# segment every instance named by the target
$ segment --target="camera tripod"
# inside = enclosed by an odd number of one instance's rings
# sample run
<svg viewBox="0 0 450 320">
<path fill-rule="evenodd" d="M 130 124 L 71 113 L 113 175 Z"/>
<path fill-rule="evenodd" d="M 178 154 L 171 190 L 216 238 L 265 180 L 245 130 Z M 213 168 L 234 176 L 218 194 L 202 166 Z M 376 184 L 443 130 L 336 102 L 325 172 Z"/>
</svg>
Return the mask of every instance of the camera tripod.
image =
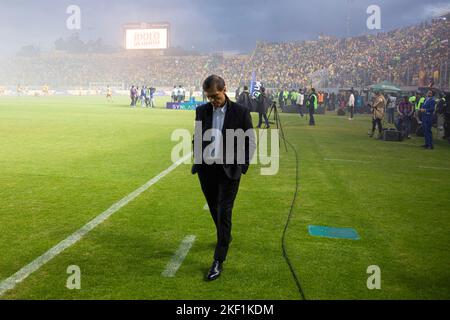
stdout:
<svg viewBox="0 0 450 320">
<path fill-rule="evenodd" d="M 282 139 L 283 140 L 286 152 L 288 151 L 283 129 L 280 117 L 279 116 L 276 104 L 277 103 L 273 102 L 268 115 L 269 123 L 275 124 L 280 133 L 278 137 L 279 139 L 279 147 L 281 143 L 280 139 L 281 140 Z M 272 114 L 273 111 L 274 117 L 274 122 L 270 122 L 270 118 Z M 267 124 L 266 123 L 265 128 L 267 128 Z"/>
</svg>

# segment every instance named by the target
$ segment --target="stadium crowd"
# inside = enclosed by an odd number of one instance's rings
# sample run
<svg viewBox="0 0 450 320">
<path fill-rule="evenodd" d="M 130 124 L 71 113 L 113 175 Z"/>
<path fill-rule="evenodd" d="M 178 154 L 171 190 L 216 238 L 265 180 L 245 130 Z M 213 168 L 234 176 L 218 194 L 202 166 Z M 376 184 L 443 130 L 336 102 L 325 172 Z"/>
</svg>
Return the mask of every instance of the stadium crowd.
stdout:
<svg viewBox="0 0 450 320">
<path fill-rule="evenodd" d="M 128 52 L 75 54 L 58 51 L 43 53 L 35 57 L 24 57 L 20 56 L 0 61 L 4 68 L 0 74 L 0 85 L 41 85 L 45 83 L 53 87 L 87 87 L 91 82 L 116 83 L 123 83 L 125 87 L 148 83 L 160 87 L 170 87 L 181 84 L 187 87 L 200 88 L 201 80 L 208 74 L 220 74 L 226 79 L 230 87 L 242 86 L 250 81 L 252 72 L 256 72 L 258 80 L 263 82 L 266 87 L 290 89 L 305 87 L 320 79 L 322 87 L 362 87 L 385 80 L 401 85 L 425 85 L 432 78 L 435 84 L 448 87 L 450 74 L 449 57 L 450 19 L 437 19 L 418 25 L 394 30 L 390 32 L 343 39 L 324 37 L 318 40 L 312 41 L 273 43 L 257 43 L 255 51 L 250 55 L 227 55 L 219 54 L 178 56 L 138 54 Z"/>
<path fill-rule="evenodd" d="M 443 85 L 448 85 L 449 69 L 449 57 L 450 19 L 437 19 L 430 22 L 415 26 L 399 29 L 389 32 L 344 39 L 323 38 L 317 41 L 273 43 L 258 43 L 252 63 L 252 67 L 267 86 L 291 88 L 301 86 L 305 87 L 311 83 L 313 74 L 322 71 L 319 75 L 324 81 L 324 87 L 346 87 L 357 86 L 361 87 L 386 80 L 393 82 L 399 85 L 425 85 L 430 78 L 434 78 L 435 83 L 441 80 Z"/>
<path fill-rule="evenodd" d="M 213 55 L 187 56 L 180 57 L 133 54 L 127 52 L 110 54 L 69 54 L 55 51 L 48 54 L 43 54 L 39 57 L 17 57 L 7 60 L 0 61 L 5 67 L 0 76 L 0 83 L 9 85 L 20 84 L 36 86 L 45 83 L 54 88 L 81 87 L 87 87 L 91 83 L 123 83 L 125 87 L 136 83 L 136 85 L 150 83 L 160 87 L 168 87 L 179 84 L 189 87 L 200 87 L 202 78 L 211 73 L 221 74 L 232 83 L 239 83 L 242 76 L 242 67 L 250 58 L 246 55 L 220 56 Z"/>
</svg>

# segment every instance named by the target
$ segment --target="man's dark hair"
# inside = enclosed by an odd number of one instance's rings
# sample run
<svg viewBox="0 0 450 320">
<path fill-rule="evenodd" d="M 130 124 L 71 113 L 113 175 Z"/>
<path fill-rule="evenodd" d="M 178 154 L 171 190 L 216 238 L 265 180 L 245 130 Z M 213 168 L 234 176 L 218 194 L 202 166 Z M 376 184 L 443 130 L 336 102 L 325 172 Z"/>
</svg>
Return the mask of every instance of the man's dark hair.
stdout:
<svg viewBox="0 0 450 320">
<path fill-rule="evenodd" d="M 248 86 L 244 86 L 244 91 L 248 91 L 249 90 Z"/>
<path fill-rule="evenodd" d="M 263 87 L 261 87 L 260 91 L 262 92 L 260 93 L 265 93 L 265 88 Z"/>
<path fill-rule="evenodd" d="M 225 82 L 223 78 L 219 76 L 215 75 L 211 75 L 204 80 L 203 85 L 203 90 L 206 91 L 211 90 L 209 89 L 215 88 L 219 91 L 223 91 L 225 87 Z"/>
</svg>

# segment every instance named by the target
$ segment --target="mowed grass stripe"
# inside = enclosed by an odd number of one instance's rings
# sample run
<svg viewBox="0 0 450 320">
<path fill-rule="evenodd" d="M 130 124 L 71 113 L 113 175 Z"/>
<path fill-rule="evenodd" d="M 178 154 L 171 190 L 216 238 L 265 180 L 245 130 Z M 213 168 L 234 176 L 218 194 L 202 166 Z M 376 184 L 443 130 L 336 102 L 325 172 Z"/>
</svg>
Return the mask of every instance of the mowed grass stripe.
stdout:
<svg viewBox="0 0 450 320">
<path fill-rule="evenodd" d="M 4 296 L 5 299 L 231 299 L 298 299 L 298 294 L 288 268 L 281 254 L 281 236 L 295 185 L 295 178 L 290 175 L 290 159 L 294 155 L 283 153 L 281 163 L 285 164 L 278 175 L 269 178 L 260 175 L 259 166 L 252 166 L 248 174 L 243 178 L 234 210 L 233 227 L 233 241 L 222 280 L 213 284 L 207 284 L 203 280 L 213 258 L 216 232 L 209 212 L 201 210 L 205 202 L 197 177 L 190 172 L 190 166 L 180 166 L 176 173 L 170 175 L 112 217 L 68 250 L 63 253 Z M 197 239 L 176 276 L 171 278 L 161 277 L 161 273 L 179 246 L 179 239 L 188 234 L 195 234 Z M 67 265 L 79 264 L 82 274 L 82 289 L 72 291 L 65 289 Z M 168 137 L 161 137 L 159 143 L 168 143 Z M 179 113 L 168 113 L 169 121 Z"/>
<path fill-rule="evenodd" d="M 123 98 L 123 104 L 106 104 L 101 97 L 25 97 L 14 99 L 0 97 L 0 144 L 2 148 L 0 155 L 1 170 L 0 215 L 0 279 L 5 279 L 77 230 L 131 191 L 145 184 L 147 180 L 167 168 L 171 161 L 170 156 L 171 152 L 170 135 L 177 128 L 192 128 L 192 113 L 183 111 L 151 110 L 131 110 L 127 105 L 127 99 Z"/>
<path fill-rule="evenodd" d="M 267 177 L 260 176 L 257 166 L 251 168 L 249 173 L 243 179 L 234 211 L 233 226 L 233 239 L 222 280 L 212 284 L 205 283 L 203 279 L 213 259 L 216 236 L 214 224 L 208 212 L 201 210 L 204 200 L 197 177 L 190 174 L 190 165 L 181 167 L 111 218 L 66 252 L 62 254 L 5 297 L 9 299 L 171 299 L 298 299 L 298 294 L 288 268 L 282 257 L 280 240 L 295 182 L 287 183 L 289 171 L 282 167 L 282 174 L 275 176 L 270 186 L 266 186 Z M 171 278 L 161 277 L 161 273 L 179 246 L 179 240 L 187 233 L 196 235 L 197 239 L 176 276 Z M 83 286 L 81 291 L 70 291 L 65 288 L 65 269 L 70 263 L 81 266 Z M 267 190 L 267 196 L 254 192 L 254 188 Z"/>
<path fill-rule="evenodd" d="M 330 115 L 317 115 L 317 127 L 311 128 L 296 115 L 282 114 L 283 127 L 288 138 L 301 153 L 301 190 L 287 234 L 288 251 L 308 299 L 449 298 L 449 240 L 450 177 L 446 170 L 415 169 L 414 164 L 445 169 L 450 157 L 448 144 L 438 140 L 434 152 L 419 149 L 424 139 L 414 137 L 408 144 L 377 141 L 367 137 L 367 130 L 370 126 L 370 117 L 359 116 L 351 123 Z M 202 280 L 212 260 L 215 240 L 215 231 L 209 212 L 201 210 L 205 202 L 196 176 L 192 176 L 188 166 L 182 166 L 111 218 L 4 296 L 8 299 L 297 299 L 298 294 L 288 268 L 282 258 L 280 241 L 295 183 L 295 161 L 291 152 L 281 152 L 280 173 L 272 177 L 261 177 L 255 165 L 243 179 L 233 215 L 233 241 L 222 279 L 206 285 Z M 356 244 L 333 239 L 317 239 L 308 235 L 306 227 L 311 224 L 356 228 L 363 238 Z M 196 234 L 197 240 L 174 278 L 163 278 L 160 274 L 179 246 L 179 240 L 187 234 Z M 67 265 L 78 264 L 82 271 L 82 291 L 70 291 L 65 288 Z M 367 290 L 367 265 L 378 264 L 382 271 L 382 290 Z M 157 121 L 170 125 L 182 117 L 188 128 L 192 127 L 193 113 L 162 112 Z M 168 135 L 160 135 L 151 127 L 152 144 L 170 144 Z M 371 162 L 366 164 L 323 161 L 327 159 L 353 159 Z M 81 105 L 80 109 L 100 115 L 109 108 L 86 108 Z M 89 166 L 93 159 L 82 159 L 80 167 Z M 131 173 L 125 170 L 121 178 L 126 179 Z M 22 243 L 28 243 L 29 236 L 23 236 Z M 127 116 L 122 125 L 134 120 Z"/>
<path fill-rule="evenodd" d="M 335 117 L 319 116 L 316 127 L 300 126 L 291 115 L 284 115 L 286 137 L 300 149 L 302 165 L 300 202 L 296 204 L 296 211 L 288 235 L 288 245 L 307 297 L 314 299 L 450 299 L 450 257 L 447 253 L 450 240 L 450 174 L 445 170 L 426 170 L 417 168 L 420 164 L 442 168 L 448 166 L 450 147 L 446 141 L 436 139 L 436 148 L 432 151 L 422 149 L 423 138 L 413 137 L 409 145 L 374 140 L 367 137 L 366 132 L 371 117 L 361 116 L 353 123 L 339 123 Z M 351 227 L 357 229 L 361 236 L 361 241 L 347 243 L 343 240 L 313 238 L 306 233 L 309 224 L 339 227 Z M 379 265 L 382 273 L 382 290 L 368 290 L 366 286 L 368 275 L 366 271 L 369 265 Z M 326 159 L 353 159 L 369 162 L 361 163 L 322 161 Z"/>
<path fill-rule="evenodd" d="M 40 269 L 44 265 L 62 252 L 76 243 L 92 230 L 111 216 L 136 198 L 165 176 L 171 172 L 182 163 L 191 157 L 191 153 L 176 162 L 142 186 L 114 204 L 108 209 L 64 240 L 30 263 L 11 276 L 0 283 L 0 296 L 12 289 L 19 283 L 26 279 L 30 274 Z"/>
</svg>

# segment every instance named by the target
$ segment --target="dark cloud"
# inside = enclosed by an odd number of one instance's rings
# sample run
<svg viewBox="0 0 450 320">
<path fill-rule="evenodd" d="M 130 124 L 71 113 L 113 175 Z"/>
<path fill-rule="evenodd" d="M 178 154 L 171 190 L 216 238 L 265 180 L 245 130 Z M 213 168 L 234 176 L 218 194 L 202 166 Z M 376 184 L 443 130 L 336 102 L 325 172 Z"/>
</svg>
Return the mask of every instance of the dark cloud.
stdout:
<svg viewBox="0 0 450 320">
<path fill-rule="evenodd" d="M 102 38 L 109 44 L 119 45 L 123 43 L 121 26 L 126 22 L 145 21 L 169 21 L 172 26 L 172 45 L 211 51 L 221 50 L 248 51 L 252 49 L 257 41 L 280 41 L 314 39 L 320 34 L 339 36 L 346 36 L 348 16 L 350 35 L 357 35 L 370 32 L 366 27 L 367 7 L 373 4 L 380 5 L 383 31 L 418 23 L 431 15 L 436 7 L 448 7 L 448 1 L 432 0 L 323 0 L 306 1 L 302 0 L 220 0 L 122 0 L 39 0 L 1 0 L 0 8 L 0 52 L 13 52 L 23 45 L 30 44 L 39 45 L 44 48 L 51 48 L 54 41 L 59 37 L 71 34 L 65 27 L 67 17 L 66 8 L 72 4 L 80 5 L 82 12 L 82 29 L 80 33 L 84 40 Z"/>
</svg>

